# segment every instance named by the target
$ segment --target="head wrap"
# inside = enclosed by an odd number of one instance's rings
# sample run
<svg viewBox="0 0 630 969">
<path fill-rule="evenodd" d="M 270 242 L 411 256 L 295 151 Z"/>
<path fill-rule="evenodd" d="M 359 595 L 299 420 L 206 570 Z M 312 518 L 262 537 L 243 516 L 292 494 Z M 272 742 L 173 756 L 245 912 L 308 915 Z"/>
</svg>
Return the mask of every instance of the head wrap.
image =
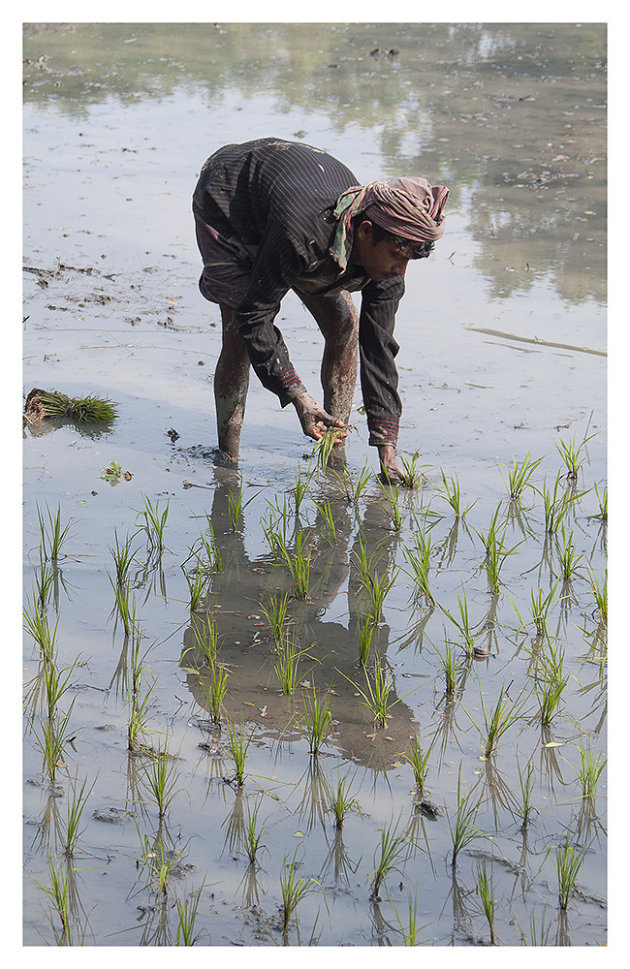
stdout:
<svg viewBox="0 0 630 969">
<path fill-rule="evenodd" d="M 444 230 L 444 218 L 442 212 L 449 195 L 449 189 L 445 186 L 433 186 L 423 177 L 400 177 L 388 180 L 377 180 L 365 186 L 351 187 L 338 198 L 334 213 L 338 223 L 331 250 L 342 267 L 346 267 L 352 246 L 352 219 L 359 213 L 392 234 L 416 242 L 433 242 L 442 237 Z"/>
</svg>

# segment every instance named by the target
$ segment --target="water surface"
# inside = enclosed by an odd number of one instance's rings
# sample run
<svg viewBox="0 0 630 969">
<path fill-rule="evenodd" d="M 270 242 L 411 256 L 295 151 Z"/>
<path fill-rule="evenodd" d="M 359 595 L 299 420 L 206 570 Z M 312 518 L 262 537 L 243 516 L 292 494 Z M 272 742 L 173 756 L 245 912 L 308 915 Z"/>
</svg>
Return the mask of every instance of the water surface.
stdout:
<svg viewBox="0 0 630 969">
<path fill-rule="evenodd" d="M 54 943 L 44 895 L 32 879 L 48 885 L 48 851 L 62 865 L 61 836 L 73 777 L 93 783 L 72 877 L 73 939 L 91 945 L 174 944 L 178 915 L 152 892 L 139 836 L 170 838 L 182 856 L 170 900 L 201 890 L 198 945 L 265 945 L 281 941 L 277 920 L 283 859 L 296 857 L 300 875 L 318 879 L 290 931 L 291 944 L 400 945 L 408 932 L 409 898 L 417 904 L 420 945 L 483 945 L 490 936 L 474 890 L 481 860 L 493 877 L 498 937 L 512 946 L 547 927 L 546 944 L 603 945 L 606 940 L 606 773 L 593 804 L 582 801 L 578 780 L 580 748 L 605 757 L 606 651 L 595 633 L 592 579 L 604 582 L 607 528 L 595 517 L 606 482 L 606 34 L 598 24 L 60 24 L 26 26 L 24 45 L 24 385 L 113 398 L 120 412 L 111 428 L 90 432 L 68 422 L 24 430 L 24 588 L 28 596 L 40 568 L 37 504 L 72 520 L 49 613 L 57 629 L 58 664 L 72 671 L 72 742 L 52 797 L 36 740 L 42 709 L 28 696 L 24 751 L 25 943 Z M 374 478 L 356 505 L 348 502 L 335 475 L 314 474 L 297 518 L 291 490 L 312 453 L 293 416 L 252 379 L 238 472 L 216 466 L 211 377 L 220 342 L 218 311 L 201 298 L 190 199 L 202 161 L 220 145 L 271 134 L 316 144 L 345 161 L 363 182 L 384 175 L 422 174 L 451 188 L 446 234 L 429 260 L 410 266 L 397 324 L 403 416 L 399 451 L 426 466 L 422 489 L 402 496 L 402 527 L 396 531 Z M 164 830 L 142 785 L 143 760 L 126 752 L 128 649 L 113 607 L 111 550 L 115 537 L 134 532 L 146 497 L 169 507 L 165 552 L 156 563 L 138 535 L 133 591 L 154 687 L 149 745 L 168 739 L 179 781 Z M 335 726 L 318 762 L 311 755 L 297 719 L 309 687 L 279 697 L 273 672 L 274 658 L 260 603 L 293 588 L 287 572 L 273 563 L 262 525 L 286 497 L 292 533 L 300 527 L 316 551 L 310 601 L 290 603 L 296 633 L 318 660 L 303 663 L 303 681 L 329 691 Z M 216 614 L 230 676 L 226 715 L 254 730 L 243 792 L 231 787 L 226 735 L 203 728 L 208 715 L 187 650 L 194 632 L 183 565 L 211 523 L 225 566 L 212 576 L 204 606 Z M 357 563 L 362 544 L 395 579 L 374 644 L 389 665 L 398 700 L 386 731 L 376 731 L 360 702 L 356 622 L 367 611 Z M 550 617 L 553 644 L 564 651 L 567 686 L 551 733 L 541 731 L 528 672 L 533 644 L 529 597 L 557 587 L 560 553 L 571 537 L 581 569 L 562 599 L 558 584 Z M 542 491 L 563 467 L 556 444 L 589 436 L 565 535 L 546 536 L 542 496 L 529 488 L 519 515 L 507 500 L 507 468 L 527 455 L 542 460 L 532 481 Z M 468 666 L 455 702 L 445 697 L 438 653 L 460 634 L 451 619 L 463 594 L 488 658 Z M 296 368 L 317 394 L 322 339 L 296 298 L 288 296 L 279 319 Z M 507 732 L 496 754 L 484 761 L 477 727 L 503 686 L 528 715 Z M 392 825 L 408 834 L 408 847 L 379 902 L 368 897 L 379 831 Z M 465 790 L 480 798 L 477 837 L 452 870 L 450 851 L 459 769 Z M 500 501 L 510 549 L 499 595 L 488 593 L 482 536 Z M 585 857 L 566 919 L 558 912 L 554 851 L 568 832 Z M 427 790 L 442 814 L 434 822 L 418 812 L 407 752 L 410 735 L 432 747 Z M 431 536 L 434 611 L 415 595 L 405 553 L 421 531 Z M 236 838 L 247 805 L 257 802 L 266 828 L 260 870 L 249 870 Z M 361 812 L 351 812 L 339 840 L 328 809 L 338 774 L 352 776 Z M 347 466 L 355 481 L 364 465 L 375 468 L 357 393 Z M 532 825 L 522 830 L 518 816 L 519 766 L 535 764 Z M 458 523 L 442 494 L 442 471 L 458 479 L 469 513 Z M 228 497 L 242 485 L 247 507 L 238 530 L 229 527 Z M 25 644 L 26 681 L 41 685 L 42 664 L 29 636 Z M 337 538 L 330 542 L 317 503 L 332 501 Z M 99 476 L 113 460 L 134 476 L 111 484 Z M 110 806 L 126 812 L 115 826 L 97 818 Z"/>
</svg>

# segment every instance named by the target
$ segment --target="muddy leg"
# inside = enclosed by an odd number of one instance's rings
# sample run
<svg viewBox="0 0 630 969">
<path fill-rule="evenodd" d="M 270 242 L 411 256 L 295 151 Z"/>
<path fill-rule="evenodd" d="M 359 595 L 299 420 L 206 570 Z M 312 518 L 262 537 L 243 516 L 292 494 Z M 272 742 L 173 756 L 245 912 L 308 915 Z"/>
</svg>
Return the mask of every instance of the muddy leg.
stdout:
<svg viewBox="0 0 630 969">
<path fill-rule="evenodd" d="M 321 380 L 324 393 L 324 409 L 347 425 L 350 416 L 356 383 L 357 369 L 359 316 L 348 292 L 343 292 L 333 296 L 301 296 L 302 301 L 314 317 L 325 339 L 325 344 L 321 369 Z"/>
<path fill-rule="evenodd" d="M 221 304 L 223 342 L 214 377 L 214 390 L 217 421 L 218 445 L 220 450 L 234 459 L 238 458 L 240 440 L 248 388 L 250 363 L 248 354 L 234 321 L 234 311 Z"/>
</svg>

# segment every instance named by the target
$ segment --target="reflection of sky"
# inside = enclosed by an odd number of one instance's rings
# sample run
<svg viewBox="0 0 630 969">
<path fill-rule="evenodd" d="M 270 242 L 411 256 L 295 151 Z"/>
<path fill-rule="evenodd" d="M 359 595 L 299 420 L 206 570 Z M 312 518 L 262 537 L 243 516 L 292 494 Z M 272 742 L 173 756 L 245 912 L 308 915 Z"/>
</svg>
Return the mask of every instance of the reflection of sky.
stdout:
<svg viewBox="0 0 630 969">
<path fill-rule="evenodd" d="M 604 33 L 600 25 L 396 25 L 204 25 L 196 38 L 188 25 L 169 25 L 168 58 L 158 25 L 108 25 L 80 25 L 70 38 L 75 60 L 60 37 L 43 36 L 43 49 L 50 49 L 51 74 L 31 72 L 25 95 L 39 102 L 53 102 L 76 123 L 98 131 L 100 140 L 138 137 L 156 141 L 154 159 L 129 158 L 125 178 L 148 177 L 148 168 L 159 166 L 172 185 L 180 173 L 191 181 L 192 172 L 218 145 L 273 133 L 290 138 L 304 130 L 304 139 L 335 153 L 364 181 L 385 175 L 419 173 L 452 186 L 451 211 L 464 210 L 464 192 L 469 193 L 470 228 L 482 247 L 477 261 L 492 293 L 506 295 L 528 287 L 531 270 L 574 304 L 590 299 L 605 300 L 605 115 Z M 64 79 L 55 85 L 56 70 Z"/>
</svg>

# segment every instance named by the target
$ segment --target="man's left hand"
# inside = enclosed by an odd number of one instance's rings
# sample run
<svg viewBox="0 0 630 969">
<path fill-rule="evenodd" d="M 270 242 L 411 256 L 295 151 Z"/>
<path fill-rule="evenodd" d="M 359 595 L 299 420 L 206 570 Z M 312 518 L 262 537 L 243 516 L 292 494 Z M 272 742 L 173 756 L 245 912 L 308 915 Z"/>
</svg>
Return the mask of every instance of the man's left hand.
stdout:
<svg viewBox="0 0 630 969">
<path fill-rule="evenodd" d="M 379 457 L 381 468 L 380 478 L 383 483 L 388 484 L 407 484 L 407 475 L 403 468 L 398 461 L 394 445 L 380 445 L 378 448 Z"/>
</svg>

